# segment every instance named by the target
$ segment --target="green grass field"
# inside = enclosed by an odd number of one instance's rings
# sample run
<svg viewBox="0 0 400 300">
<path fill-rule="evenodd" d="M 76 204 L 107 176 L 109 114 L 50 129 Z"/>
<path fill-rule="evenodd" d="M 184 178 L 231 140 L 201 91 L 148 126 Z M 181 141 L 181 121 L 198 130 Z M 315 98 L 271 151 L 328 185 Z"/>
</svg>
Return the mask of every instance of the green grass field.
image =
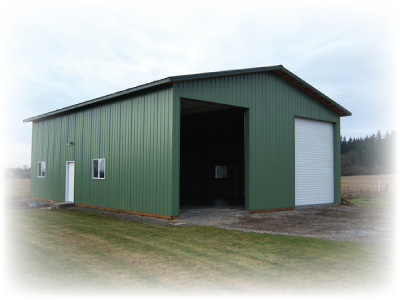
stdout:
<svg viewBox="0 0 400 300">
<path fill-rule="evenodd" d="M 395 206 L 395 199 L 392 197 L 374 197 L 362 195 L 358 195 L 356 198 L 352 199 L 348 199 L 348 201 L 352 203 L 361 207 L 369 208 L 388 209 L 393 209 Z"/>
<path fill-rule="evenodd" d="M 243 291 L 258 292 L 308 293 L 325 291 L 342 292 L 376 288 L 385 282 L 388 266 L 387 258 L 379 256 L 379 246 L 357 243 L 328 241 L 310 238 L 239 232 L 200 226 L 175 227 L 141 223 L 75 210 L 31 210 L 9 210 L 8 219 L 9 266 L 15 279 L 30 288 L 63 292 L 92 291 L 171 293 L 188 292 L 205 293 L 219 291 L 234 293 Z"/>
<path fill-rule="evenodd" d="M 0 178 L 0 198 L 7 197 L 12 197 L 13 195 L 13 183 L 14 185 L 14 196 L 17 196 L 22 198 L 29 197 L 31 186 L 31 180 L 29 179 L 11 178 Z"/>
</svg>

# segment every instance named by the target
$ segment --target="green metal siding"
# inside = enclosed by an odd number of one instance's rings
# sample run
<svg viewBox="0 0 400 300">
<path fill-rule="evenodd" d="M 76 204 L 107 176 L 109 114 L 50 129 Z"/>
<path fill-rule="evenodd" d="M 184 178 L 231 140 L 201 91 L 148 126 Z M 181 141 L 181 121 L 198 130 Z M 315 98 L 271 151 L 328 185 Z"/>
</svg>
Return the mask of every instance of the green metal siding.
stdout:
<svg viewBox="0 0 400 300">
<path fill-rule="evenodd" d="M 334 139 L 334 192 L 334 202 L 338 204 L 341 203 L 341 161 L 340 140 L 340 119 L 335 123 L 334 124 L 334 129 L 333 127 L 334 133 L 333 132 Z"/>
<path fill-rule="evenodd" d="M 33 122 L 32 151 L 32 178 L 31 197 L 60 201 L 65 201 L 65 185 L 66 161 L 75 161 L 75 203 L 164 215 L 177 215 L 176 208 L 173 212 L 172 198 L 177 196 L 172 194 L 173 175 L 173 127 L 174 121 L 172 113 L 174 109 L 171 87 L 149 92 L 145 94 L 127 97 L 105 104 L 70 113 L 66 115 Z M 92 179 L 92 159 L 106 158 L 105 179 Z M 38 161 L 46 161 L 46 178 L 36 178 Z M 69 141 L 74 141 L 74 146 L 66 146 Z"/>
<path fill-rule="evenodd" d="M 246 115 L 246 209 L 252 210 L 294 207 L 295 187 L 294 117 L 303 117 L 334 123 L 335 171 L 335 202 L 340 203 L 340 115 L 273 72 L 267 72 L 174 82 L 168 88 L 149 89 L 90 106 L 86 106 L 66 114 L 33 121 L 32 142 L 32 178 L 31 197 L 61 201 L 65 201 L 65 185 L 66 161 L 75 161 L 75 203 L 171 216 L 179 215 L 180 129 L 180 99 L 187 98 L 248 108 Z M 92 179 L 92 159 L 106 158 L 105 179 Z M 46 178 L 36 178 L 38 161 L 46 161 Z M 74 141 L 74 146 L 66 146 L 69 141 Z"/>
<path fill-rule="evenodd" d="M 295 116 L 325 121 L 334 123 L 335 167 L 335 203 L 340 202 L 340 153 L 338 146 L 340 142 L 340 116 L 326 106 L 276 74 L 269 72 L 230 76 L 189 81 L 185 81 L 174 83 L 174 100 L 175 106 L 183 98 L 220 103 L 248 108 L 246 115 L 246 209 L 252 210 L 291 207 L 295 207 L 295 182 L 294 123 Z M 174 139 L 174 148 L 179 150 L 179 141 Z M 174 190 L 179 191 L 179 185 L 173 185 Z M 174 130 L 179 133 L 179 127 L 177 123 Z"/>
</svg>

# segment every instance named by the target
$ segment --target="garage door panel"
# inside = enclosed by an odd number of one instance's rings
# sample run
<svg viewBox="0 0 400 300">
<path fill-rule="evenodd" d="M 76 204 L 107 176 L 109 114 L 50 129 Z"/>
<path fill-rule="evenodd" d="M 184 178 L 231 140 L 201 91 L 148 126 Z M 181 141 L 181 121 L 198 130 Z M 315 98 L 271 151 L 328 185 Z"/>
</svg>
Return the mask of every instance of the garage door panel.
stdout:
<svg viewBox="0 0 400 300">
<path fill-rule="evenodd" d="M 334 166 L 333 159 L 334 155 L 333 150 L 333 124 L 331 123 L 299 118 L 295 118 L 295 206 L 334 203 Z"/>
</svg>

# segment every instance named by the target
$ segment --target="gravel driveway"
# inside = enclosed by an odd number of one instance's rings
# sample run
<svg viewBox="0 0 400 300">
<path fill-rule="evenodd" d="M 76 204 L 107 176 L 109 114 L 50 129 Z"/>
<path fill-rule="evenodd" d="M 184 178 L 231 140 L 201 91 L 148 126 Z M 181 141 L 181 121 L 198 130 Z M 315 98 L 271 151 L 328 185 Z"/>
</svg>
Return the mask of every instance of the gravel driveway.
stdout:
<svg viewBox="0 0 400 300">
<path fill-rule="evenodd" d="M 66 209 L 74 209 L 84 211 L 92 211 L 118 218 L 162 225 L 177 226 L 200 225 L 250 232 L 265 233 L 318 238 L 328 240 L 361 242 L 379 245 L 391 245 L 395 237 L 394 212 L 388 210 L 363 208 L 355 206 L 335 205 L 325 205 L 302 208 L 293 210 L 250 214 L 249 212 L 237 207 L 225 208 L 192 208 L 181 209 L 178 219 L 172 220 L 121 213 L 78 207 L 71 207 Z M 24 203 L 36 201 L 29 199 L 19 200 L 19 207 Z M 48 206 L 48 201 L 39 203 Z"/>
<path fill-rule="evenodd" d="M 341 206 L 330 206 L 318 206 L 285 211 L 259 213 L 251 214 L 247 211 L 236 209 L 224 209 L 207 212 L 207 210 L 186 210 L 182 211 L 179 219 L 171 222 L 197 225 L 214 226 L 221 228 L 231 229 L 250 232 L 267 233 L 318 238 L 328 240 L 363 242 L 373 244 L 390 244 L 394 237 L 394 228 L 393 213 L 379 209 L 368 209 L 359 207 Z"/>
</svg>

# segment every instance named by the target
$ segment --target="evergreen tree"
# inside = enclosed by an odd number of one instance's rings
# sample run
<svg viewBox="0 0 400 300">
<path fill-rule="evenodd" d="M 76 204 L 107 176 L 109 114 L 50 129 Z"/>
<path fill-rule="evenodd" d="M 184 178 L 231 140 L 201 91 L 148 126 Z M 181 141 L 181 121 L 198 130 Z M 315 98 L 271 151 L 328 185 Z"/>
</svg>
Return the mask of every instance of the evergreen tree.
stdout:
<svg viewBox="0 0 400 300">
<path fill-rule="evenodd" d="M 345 137 L 341 138 L 342 176 L 353 175 L 361 175 L 376 174 L 391 173 L 395 172 L 396 160 L 396 153 L 395 148 L 397 135 L 394 131 L 386 132 L 385 136 L 383 137 L 379 129 L 377 135 L 373 134 L 364 138 L 354 138 L 350 137 L 347 141 Z"/>
</svg>

